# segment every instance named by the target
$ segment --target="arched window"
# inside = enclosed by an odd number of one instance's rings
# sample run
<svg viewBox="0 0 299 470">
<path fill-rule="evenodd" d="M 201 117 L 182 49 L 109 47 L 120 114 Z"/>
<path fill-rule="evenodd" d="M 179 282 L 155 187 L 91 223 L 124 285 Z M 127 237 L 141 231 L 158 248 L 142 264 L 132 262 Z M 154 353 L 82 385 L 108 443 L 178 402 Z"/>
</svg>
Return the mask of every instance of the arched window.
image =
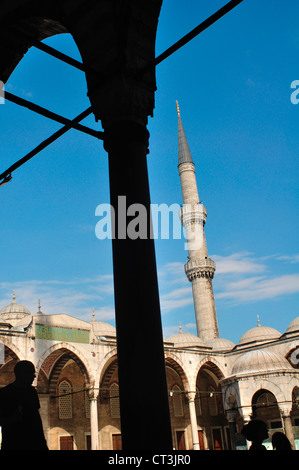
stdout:
<svg viewBox="0 0 299 470">
<path fill-rule="evenodd" d="M 174 385 L 172 389 L 173 402 L 174 416 L 177 417 L 181 417 L 184 415 L 183 406 L 182 395 L 180 387 L 178 385 Z"/>
<path fill-rule="evenodd" d="M 118 418 L 120 417 L 119 395 L 119 386 L 117 383 L 113 383 L 110 387 L 110 407 L 111 417 Z"/>
<path fill-rule="evenodd" d="M 218 414 L 217 400 L 214 387 L 210 386 L 208 388 L 209 395 L 208 399 L 209 411 L 211 416 L 217 416 Z"/>
<path fill-rule="evenodd" d="M 59 393 L 59 418 L 62 419 L 71 419 L 72 417 L 72 401 L 71 388 L 72 390 L 70 383 L 66 380 L 64 380 L 60 382 L 58 391 Z"/>
</svg>

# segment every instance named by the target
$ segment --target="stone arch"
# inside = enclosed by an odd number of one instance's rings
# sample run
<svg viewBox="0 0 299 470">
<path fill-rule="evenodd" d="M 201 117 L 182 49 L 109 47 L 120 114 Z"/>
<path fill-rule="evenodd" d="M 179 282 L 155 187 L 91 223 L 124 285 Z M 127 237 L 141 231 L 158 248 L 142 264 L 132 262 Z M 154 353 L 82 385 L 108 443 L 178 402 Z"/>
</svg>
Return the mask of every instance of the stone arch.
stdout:
<svg viewBox="0 0 299 470">
<path fill-rule="evenodd" d="M 196 380 L 197 397 L 201 404 L 200 407 L 204 412 L 209 414 L 210 416 L 218 419 L 219 416 L 224 415 L 224 395 L 220 381 L 224 378 L 224 375 L 216 362 L 209 357 L 208 357 L 202 359 L 199 365 Z"/>
<path fill-rule="evenodd" d="M 197 372 L 196 375 L 198 376 L 200 370 L 206 369 L 211 376 L 214 376 L 215 380 L 219 382 L 221 380 L 225 378 L 225 376 L 221 366 L 219 362 L 214 358 L 208 357 L 204 357 L 199 363 L 197 368 Z"/>
<path fill-rule="evenodd" d="M 98 368 L 99 370 L 99 382 L 101 381 L 104 374 L 107 368 L 114 359 L 117 358 L 117 348 L 115 347 L 107 353 L 101 361 Z"/>
<path fill-rule="evenodd" d="M 295 385 L 292 391 L 292 413 L 297 416 L 299 416 L 299 385 Z"/>
<path fill-rule="evenodd" d="M 165 366 L 170 368 L 173 369 L 180 378 L 181 379 L 184 390 L 186 391 L 190 390 L 191 384 L 190 378 L 188 376 L 187 372 L 185 371 L 185 367 L 183 363 L 178 356 L 171 352 L 168 352 L 165 356 Z"/>
<path fill-rule="evenodd" d="M 234 409 L 238 409 L 241 405 L 240 395 L 238 387 L 236 383 L 230 384 L 228 385 L 224 383 L 224 385 L 222 385 L 223 393 L 224 391 L 223 397 L 223 401 L 225 409 L 225 410 Z"/>
<path fill-rule="evenodd" d="M 132 104 L 132 112 L 139 114 L 138 105 L 141 94 L 146 110 L 146 116 L 152 115 L 154 104 L 153 93 L 156 87 L 155 72 L 154 65 L 147 67 L 138 77 L 131 77 L 133 73 L 152 63 L 154 59 L 155 41 L 157 25 L 161 6 L 161 2 L 138 2 L 134 4 L 134 8 L 130 8 L 126 2 L 100 2 L 94 1 L 73 3 L 66 0 L 55 2 L 48 0 L 26 0 L 10 1 L 6 0 L 1 3 L 0 22 L 2 37 L 0 48 L 1 60 L 0 73 L 0 80 L 6 82 L 14 69 L 32 45 L 34 40 L 40 41 L 56 34 L 70 32 L 80 52 L 85 69 L 86 80 L 88 85 L 88 95 L 93 104 L 93 111 L 97 119 L 103 120 L 103 114 L 115 113 L 115 109 L 109 110 L 112 101 L 117 110 L 115 114 L 127 115 L 122 99 L 124 92 L 128 95 L 128 84 L 134 85 L 135 90 L 129 93 L 130 97 L 127 106 Z M 11 34 L 10 26 L 21 26 L 21 32 Z M 99 91 L 99 84 L 103 90 L 102 103 L 98 105 Z M 114 90 L 110 90 L 111 79 L 115 82 Z M 125 75 L 127 83 L 123 83 Z M 107 100 L 107 92 L 111 99 Z"/>
<path fill-rule="evenodd" d="M 12 343 L 10 338 L 7 338 L 3 336 L 1 338 L 1 343 L 4 344 L 5 348 L 5 358 L 9 351 L 13 354 L 14 358 L 18 359 L 19 360 L 24 360 L 28 358 L 23 354 L 23 353 L 20 348 L 19 348 L 14 344 Z"/>
<path fill-rule="evenodd" d="M 4 386 L 14 381 L 15 377 L 14 372 L 14 367 L 16 363 L 20 360 L 24 359 L 17 347 L 11 347 L 11 344 L 7 345 L 4 341 L 1 342 L 5 345 L 4 356 L 4 363 L 0 365 L 0 385 Z"/>
<path fill-rule="evenodd" d="M 272 393 L 275 397 L 278 403 L 284 403 L 292 398 L 287 396 L 287 392 L 284 391 L 282 383 L 280 386 L 273 381 L 266 378 L 260 378 L 260 381 L 250 381 L 250 383 L 246 389 L 245 388 L 242 395 L 243 401 L 245 406 L 251 405 L 253 395 L 261 389 L 265 389 Z"/>
<path fill-rule="evenodd" d="M 277 399 L 273 392 L 265 388 L 261 388 L 255 392 L 252 397 L 251 403 L 252 409 L 252 414 L 253 418 L 257 418 L 261 419 L 266 422 L 271 421 L 269 420 L 276 421 L 280 421 L 281 425 L 281 420 L 279 408 Z"/>
<path fill-rule="evenodd" d="M 36 368 L 38 378 L 42 373 L 46 376 L 48 384 L 48 389 L 50 390 L 62 369 L 71 358 L 78 366 L 85 378 L 86 388 L 94 384 L 94 379 L 90 365 L 79 349 L 75 348 L 71 343 L 57 343 L 49 348 L 40 358 Z"/>
<path fill-rule="evenodd" d="M 102 362 L 101 374 L 99 380 L 99 395 L 100 403 L 108 403 L 110 399 L 110 386 L 112 382 L 118 384 L 118 363 L 117 359 L 116 348 L 112 349 L 105 357 Z"/>
</svg>

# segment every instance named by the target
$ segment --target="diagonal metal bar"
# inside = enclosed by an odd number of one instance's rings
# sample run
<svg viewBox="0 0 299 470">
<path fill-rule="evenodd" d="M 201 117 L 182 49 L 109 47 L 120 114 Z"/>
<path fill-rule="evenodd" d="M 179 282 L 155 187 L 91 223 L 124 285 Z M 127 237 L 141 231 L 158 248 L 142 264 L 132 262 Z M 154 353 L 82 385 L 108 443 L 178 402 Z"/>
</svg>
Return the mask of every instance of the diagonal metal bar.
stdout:
<svg viewBox="0 0 299 470">
<path fill-rule="evenodd" d="M 92 112 L 92 107 L 89 108 L 71 121 L 31 103 L 30 105 L 32 110 L 35 106 L 35 111 L 41 114 L 47 112 L 49 118 L 65 122 L 64 127 L 55 133 L 30 152 L 24 157 L 18 161 L 0 175 L 0 186 L 7 183 L 11 178 L 11 173 L 22 165 L 73 127 L 78 129 L 78 123 Z M 141 75 L 149 68 L 156 66 L 185 45 L 245 0 L 232 0 L 224 6 L 179 40 L 161 54 L 155 58 L 155 60 L 137 72 L 137 76 Z M 32 38 L 30 39 L 33 46 L 81 70 L 85 72 L 87 71 L 83 64 L 80 62 L 75 60 L 51 47 Z M 98 133 L 96 137 L 101 138 L 100 135 L 104 133 Z M 92 69 L 91 72 L 95 73 Z"/>
<path fill-rule="evenodd" d="M 84 67 L 83 63 L 61 52 L 46 44 L 34 39 L 30 39 L 31 42 L 34 47 L 60 60 L 84 72 L 86 72 L 86 68 Z"/>
<path fill-rule="evenodd" d="M 65 125 L 70 124 L 72 128 L 100 139 L 104 139 L 103 138 L 104 133 L 101 131 L 97 131 L 63 117 L 47 109 L 42 107 L 22 98 L 11 93 L 6 91 L 4 95 L 5 99 L 6 99 L 16 104 L 27 108 L 36 113 L 48 118 Z"/>
<path fill-rule="evenodd" d="M 205 20 L 199 25 L 192 30 L 171 46 L 158 56 L 154 59 L 154 66 L 159 64 L 171 55 L 189 42 L 221 18 L 245 0 L 232 0 L 220 9 Z"/>
<path fill-rule="evenodd" d="M 92 107 L 89 107 L 75 118 L 71 121 L 40 144 L 34 149 L 21 159 L 19 160 L 11 166 L 4 172 L 0 176 L 0 186 L 4 184 L 11 179 L 11 173 L 25 163 L 60 137 L 73 127 L 73 125 L 78 123 L 92 113 Z"/>
</svg>

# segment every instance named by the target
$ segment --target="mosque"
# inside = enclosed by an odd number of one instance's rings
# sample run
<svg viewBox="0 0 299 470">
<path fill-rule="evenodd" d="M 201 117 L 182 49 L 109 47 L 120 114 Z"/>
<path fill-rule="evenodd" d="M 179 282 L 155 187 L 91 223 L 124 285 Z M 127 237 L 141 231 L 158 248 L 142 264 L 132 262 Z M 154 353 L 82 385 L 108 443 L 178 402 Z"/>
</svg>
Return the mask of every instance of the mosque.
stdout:
<svg viewBox="0 0 299 470">
<path fill-rule="evenodd" d="M 197 332 L 197 336 L 181 331 L 164 340 L 165 359 L 172 430 L 173 448 L 179 450 L 224 450 L 247 449 L 247 443 L 239 430 L 254 416 L 266 421 L 269 431 L 269 438 L 264 444 L 271 450 L 271 435 L 279 430 L 286 434 L 294 449 L 299 447 L 299 360 L 297 356 L 299 345 L 299 317 L 295 318 L 283 333 L 257 322 L 256 326 L 244 333 L 237 344 L 221 337 L 219 333 L 212 282 L 215 271 L 215 263 L 208 255 L 204 229 L 207 213 L 206 209 L 199 200 L 194 166 L 177 104 L 178 122 L 178 167 L 182 191 L 183 201 L 180 218 L 187 234 L 198 234 L 188 244 L 188 260 L 185 266 L 185 273 L 192 286 Z M 51 450 L 120 450 L 122 445 L 121 434 L 118 383 L 118 369 L 115 328 L 110 324 L 93 319 L 88 322 L 63 314 L 54 315 L 43 313 L 39 303 L 37 313 L 32 314 L 25 306 L 18 304 L 14 292 L 12 302 L 0 310 L 0 343 L 3 347 L 3 360 L 0 366 L 0 388 L 15 380 L 13 370 L 17 361 L 25 359 L 34 362 L 37 372 L 34 384 L 38 392 L 41 406 L 40 410 L 46 439 Z M 154 392 L 158 384 L 153 384 L 149 375 L 148 384 Z M 136 391 L 138 388 L 138 370 L 136 370 Z M 143 431 L 136 428 L 136 433 Z"/>
</svg>

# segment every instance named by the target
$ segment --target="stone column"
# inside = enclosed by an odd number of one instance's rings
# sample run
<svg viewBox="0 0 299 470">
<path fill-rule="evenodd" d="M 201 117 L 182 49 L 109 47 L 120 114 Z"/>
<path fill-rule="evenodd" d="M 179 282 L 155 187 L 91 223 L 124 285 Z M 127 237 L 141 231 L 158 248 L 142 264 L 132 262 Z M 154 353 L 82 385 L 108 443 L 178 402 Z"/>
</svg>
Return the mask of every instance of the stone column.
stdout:
<svg viewBox="0 0 299 470">
<path fill-rule="evenodd" d="M 41 394 L 39 395 L 40 407 L 40 414 L 42 422 L 45 439 L 46 439 L 48 447 L 50 448 L 50 425 L 49 406 L 49 402 L 50 396 L 47 394 Z"/>
<path fill-rule="evenodd" d="M 230 434 L 231 448 L 232 450 L 236 450 L 236 434 L 237 430 L 236 425 L 236 418 L 238 413 L 237 410 L 232 409 L 228 409 L 227 411 L 226 409 L 226 414 L 229 425 Z"/>
<path fill-rule="evenodd" d="M 280 405 L 279 406 L 281 417 L 283 424 L 284 433 L 290 442 L 291 445 L 294 450 L 295 446 L 294 437 L 291 418 L 290 413 L 292 407 L 292 403 L 289 403 L 285 405 L 284 406 Z"/>
<path fill-rule="evenodd" d="M 191 429 L 193 446 L 193 450 L 200 450 L 198 435 L 198 429 L 196 413 L 195 402 L 196 392 L 187 392 L 187 394 L 186 394 L 188 402 L 190 415 Z"/>
<path fill-rule="evenodd" d="M 88 391 L 89 400 L 90 406 L 90 414 L 91 436 L 91 450 L 99 450 L 98 424 L 98 393 L 96 393 L 96 391 L 92 389 Z"/>
<path fill-rule="evenodd" d="M 252 409 L 251 405 L 245 405 L 241 407 L 240 406 L 239 411 L 243 418 L 243 427 L 249 423 L 252 417 Z M 246 443 L 248 450 L 251 445 L 251 442 L 247 440 L 246 439 Z"/>
</svg>

